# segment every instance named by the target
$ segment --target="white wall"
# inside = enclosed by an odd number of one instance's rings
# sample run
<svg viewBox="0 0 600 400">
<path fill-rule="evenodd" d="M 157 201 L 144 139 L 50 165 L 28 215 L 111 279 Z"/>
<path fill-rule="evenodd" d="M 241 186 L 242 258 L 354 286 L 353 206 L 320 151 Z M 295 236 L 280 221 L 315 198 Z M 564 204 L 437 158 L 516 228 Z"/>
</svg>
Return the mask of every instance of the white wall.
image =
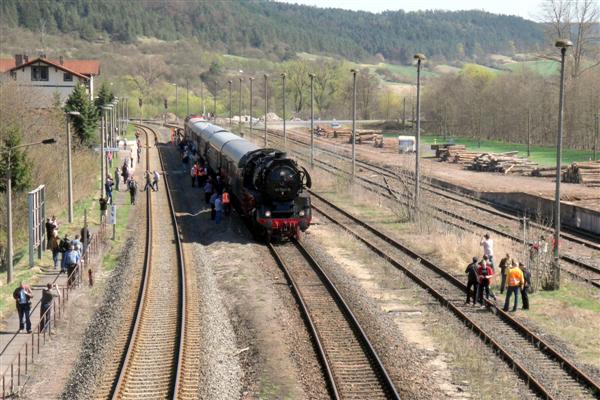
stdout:
<svg viewBox="0 0 600 400">
<path fill-rule="evenodd" d="M 53 66 L 39 62 L 34 65 L 48 66 L 48 81 L 31 81 L 31 65 L 13 71 L 16 73 L 16 82 L 21 85 L 30 86 L 39 92 L 39 96 L 36 100 L 37 107 L 48 107 L 52 105 L 54 93 L 59 93 L 61 101 L 63 104 L 78 82 L 86 84 L 88 80 L 73 75 L 73 81 L 64 81 L 64 71 Z"/>
</svg>

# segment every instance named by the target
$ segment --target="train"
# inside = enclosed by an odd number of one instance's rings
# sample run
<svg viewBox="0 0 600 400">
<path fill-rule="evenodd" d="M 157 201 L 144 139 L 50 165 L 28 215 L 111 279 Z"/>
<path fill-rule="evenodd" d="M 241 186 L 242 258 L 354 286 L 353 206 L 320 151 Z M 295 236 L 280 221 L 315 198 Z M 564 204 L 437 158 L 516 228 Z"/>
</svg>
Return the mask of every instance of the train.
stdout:
<svg viewBox="0 0 600 400">
<path fill-rule="evenodd" d="M 301 233 L 306 231 L 310 225 L 312 217 L 310 196 L 307 189 L 311 187 L 311 178 L 307 170 L 299 165 L 284 152 L 271 148 L 262 148 L 222 127 L 213 124 L 200 117 L 190 116 L 186 118 L 183 132 L 184 138 L 196 151 L 198 155 L 206 164 L 209 175 L 215 177 L 220 176 L 224 186 L 228 188 L 232 202 L 242 217 L 248 221 L 253 232 L 267 241 L 282 240 L 299 237 Z"/>
</svg>

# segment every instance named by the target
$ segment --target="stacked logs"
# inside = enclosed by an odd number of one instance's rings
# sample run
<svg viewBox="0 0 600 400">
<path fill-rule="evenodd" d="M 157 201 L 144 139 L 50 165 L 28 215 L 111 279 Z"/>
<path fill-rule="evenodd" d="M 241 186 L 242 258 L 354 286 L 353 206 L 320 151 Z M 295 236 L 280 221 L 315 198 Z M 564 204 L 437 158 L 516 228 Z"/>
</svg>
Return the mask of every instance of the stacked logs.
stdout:
<svg viewBox="0 0 600 400">
<path fill-rule="evenodd" d="M 516 157 L 519 151 L 514 151 L 512 152 L 508 152 L 496 154 L 494 153 L 485 153 L 478 156 L 469 164 L 467 168 L 472 170 L 490 172 L 498 172 L 506 174 L 512 173 L 513 174 L 529 175 L 537 167 L 537 163 L 532 162 L 525 158 Z"/>
<path fill-rule="evenodd" d="M 562 174 L 562 181 L 569 183 L 577 183 L 584 184 L 587 186 L 600 187 L 600 161 L 591 161 L 589 162 L 575 162 L 566 168 Z"/>
<path fill-rule="evenodd" d="M 479 152 L 471 152 L 467 150 L 465 145 L 447 144 L 443 144 L 437 145 L 431 145 L 431 148 L 436 151 L 436 157 L 441 161 L 464 164 L 470 163 L 478 156 L 482 154 Z"/>
</svg>

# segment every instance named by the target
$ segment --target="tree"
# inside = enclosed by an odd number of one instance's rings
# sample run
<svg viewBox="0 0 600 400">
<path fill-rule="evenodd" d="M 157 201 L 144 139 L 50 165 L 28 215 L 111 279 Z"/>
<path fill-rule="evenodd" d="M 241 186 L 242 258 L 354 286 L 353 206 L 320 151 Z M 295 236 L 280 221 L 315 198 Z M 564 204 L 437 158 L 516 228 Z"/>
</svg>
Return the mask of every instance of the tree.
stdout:
<svg viewBox="0 0 600 400">
<path fill-rule="evenodd" d="M 11 185 L 13 190 L 20 191 L 24 190 L 30 186 L 31 182 L 31 164 L 27 158 L 25 151 L 22 149 L 15 149 L 10 152 L 11 176 Z M 13 148 L 21 144 L 22 135 L 19 129 L 15 126 L 2 127 L 2 138 L 0 150 L 0 170 L 3 171 L 0 181 L 0 192 L 6 192 L 6 172 L 8 169 L 9 154 L 8 149 Z"/>
<path fill-rule="evenodd" d="M 288 77 L 288 81 L 290 82 L 289 89 L 292 93 L 293 103 L 294 109 L 296 113 L 300 113 L 304 106 L 304 94 L 310 86 L 309 70 L 308 65 L 305 61 L 299 60 L 285 63 L 284 66 L 284 71 Z"/>
<path fill-rule="evenodd" d="M 78 83 L 67 100 L 65 106 L 65 112 L 76 111 L 81 114 L 73 119 L 74 132 L 81 145 L 93 145 L 95 135 L 98 125 L 99 114 L 94 104 L 90 100 L 85 88 L 82 84 Z"/>
<path fill-rule="evenodd" d="M 100 114 L 102 107 L 110 103 L 114 100 L 114 95 L 111 90 L 107 82 L 103 82 L 98 92 L 98 97 L 94 100 L 94 104 Z"/>
</svg>

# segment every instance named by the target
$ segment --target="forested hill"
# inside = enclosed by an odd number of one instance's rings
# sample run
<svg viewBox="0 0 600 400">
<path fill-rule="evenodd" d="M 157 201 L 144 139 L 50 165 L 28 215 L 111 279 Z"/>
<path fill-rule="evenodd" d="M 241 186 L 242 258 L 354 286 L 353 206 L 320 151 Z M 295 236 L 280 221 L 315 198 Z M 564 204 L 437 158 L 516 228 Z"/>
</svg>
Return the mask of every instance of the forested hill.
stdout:
<svg viewBox="0 0 600 400">
<path fill-rule="evenodd" d="M 284 59 L 296 52 L 305 52 L 334 55 L 356 60 L 365 59 L 379 54 L 391 61 L 406 63 L 416 51 L 450 60 L 469 58 L 484 54 L 534 50 L 542 46 L 543 33 L 540 25 L 518 17 L 497 15 L 479 11 L 444 12 L 440 11 L 412 12 L 395 11 L 376 14 L 335 9 L 326 9 L 267 1 L 241 0 L 44 0 L 1 0 L 1 22 L 9 26 L 20 26 L 39 32 L 42 22 L 47 33 L 75 33 L 88 41 L 107 36 L 116 41 L 131 42 L 139 36 L 154 37 L 165 40 L 195 37 L 200 43 L 218 51 L 241 55 L 257 51 Z"/>
</svg>

